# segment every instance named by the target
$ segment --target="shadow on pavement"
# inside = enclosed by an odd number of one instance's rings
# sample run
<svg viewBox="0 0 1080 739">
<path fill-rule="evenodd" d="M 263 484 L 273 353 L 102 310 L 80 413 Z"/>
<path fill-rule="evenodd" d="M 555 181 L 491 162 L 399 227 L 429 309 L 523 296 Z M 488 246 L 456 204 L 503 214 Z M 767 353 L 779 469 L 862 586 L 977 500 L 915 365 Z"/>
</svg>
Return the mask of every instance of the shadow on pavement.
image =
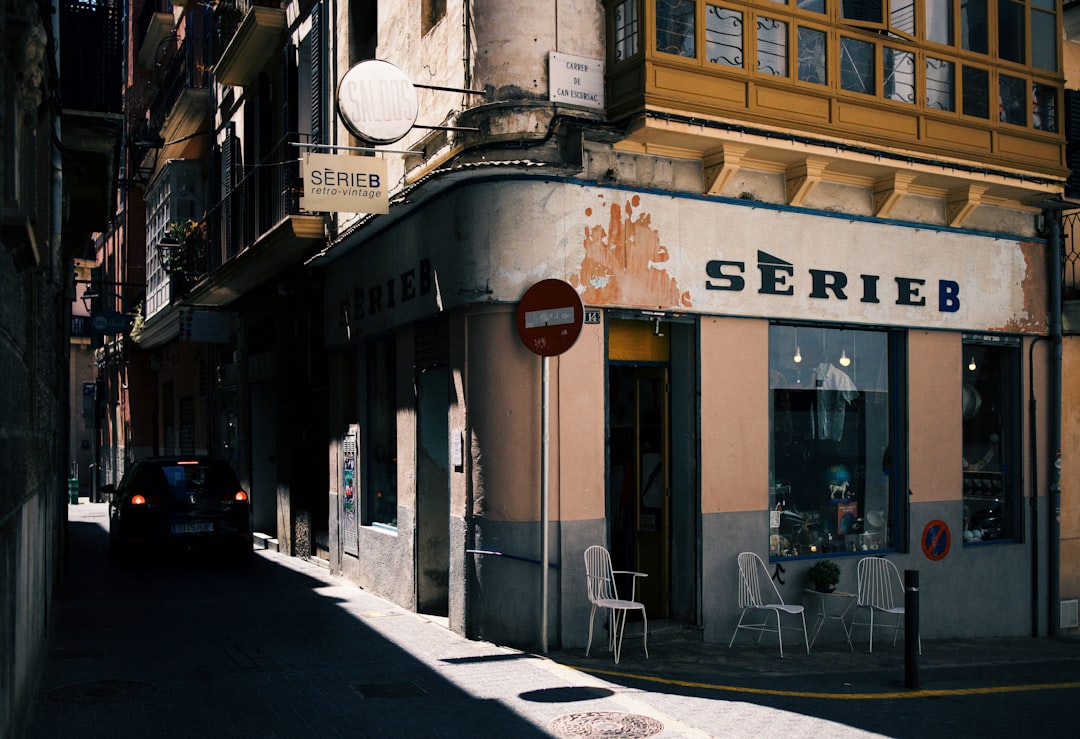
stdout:
<svg viewBox="0 0 1080 739">
<path fill-rule="evenodd" d="M 474 697 L 371 628 L 327 583 L 257 555 L 248 566 L 201 557 L 182 556 L 123 566 L 109 558 L 106 521 L 69 521 L 66 576 L 52 610 L 48 664 L 31 719 L 28 737 L 198 736 L 261 737 L 286 736 L 423 736 L 443 731 L 448 716 L 466 716 L 477 734 L 492 736 L 545 736 L 549 735 L 495 700 Z"/>
</svg>

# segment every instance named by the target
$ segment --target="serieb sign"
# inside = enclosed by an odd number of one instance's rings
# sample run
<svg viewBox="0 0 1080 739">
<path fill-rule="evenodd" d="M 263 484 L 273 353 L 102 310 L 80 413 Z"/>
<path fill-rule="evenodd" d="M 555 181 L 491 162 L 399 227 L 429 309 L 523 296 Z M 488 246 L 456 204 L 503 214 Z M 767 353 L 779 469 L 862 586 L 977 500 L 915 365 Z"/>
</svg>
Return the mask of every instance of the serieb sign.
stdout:
<svg viewBox="0 0 1080 739">
<path fill-rule="evenodd" d="M 304 195 L 300 204 L 303 209 L 313 212 L 339 212 L 385 214 L 389 212 L 387 177 L 387 165 L 385 159 L 376 157 L 307 153 L 303 160 Z"/>
</svg>

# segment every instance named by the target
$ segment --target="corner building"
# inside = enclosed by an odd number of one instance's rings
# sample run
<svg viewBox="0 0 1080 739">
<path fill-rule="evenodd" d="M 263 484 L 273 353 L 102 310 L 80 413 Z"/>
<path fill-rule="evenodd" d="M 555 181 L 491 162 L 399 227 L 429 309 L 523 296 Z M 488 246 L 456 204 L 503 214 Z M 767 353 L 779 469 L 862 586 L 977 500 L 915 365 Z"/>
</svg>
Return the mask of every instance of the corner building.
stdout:
<svg viewBox="0 0 1080 739">
<path fill-rule="evenodd" d="M 939 0 L 882 3 L 635 0 L 541 4 L 448 2 L 340 3 L 326 17 L 334 80 L 368 57 L 392 62 L 418 87 L 418 123 L 401 140 L 382 146 L 391 184 L 389 214 L 329 213 L 326 246 L 306 262 L 323 286 L 323 337 L 327 362 L 329 515 L 327 556 L 332 569 L 408 608 L 447 617 L 451 627 L 470 636 L 523 646 L 584 646 L 588 628 L 582 552 L 592 543 L 606 544 L 617 568 L 649 573 L 640 590 L 651 620 L 696 628 L 707 641 L 727 641 L 738 617 L 736 556 L 754 550 L 777 569 L 786 601 L 803 602 L 807 567 L 824 556 L 841 565 L 841 590 L 853 591 L 858 558 L 876 553 L 920 574 L 922 635 L 928 639 L 1058 632 L 1059 559 L 1053 508 L 1062 505 L 1054 465 L 1061 437 L 1061 216 L 1069 209 L 1062 12 L 1054 3 Z M 570 283 L 585 304 L 584 326 L 573 348 L 546 362 L 525 347 L 516 330 L 516 306 L 528 287 L 550 277 Z M 329 105 L 332 122 L 319 145 L 366 148 Z M 549 552 L 547 589 L 542 583 L 545 519 Z"/>
</svg>

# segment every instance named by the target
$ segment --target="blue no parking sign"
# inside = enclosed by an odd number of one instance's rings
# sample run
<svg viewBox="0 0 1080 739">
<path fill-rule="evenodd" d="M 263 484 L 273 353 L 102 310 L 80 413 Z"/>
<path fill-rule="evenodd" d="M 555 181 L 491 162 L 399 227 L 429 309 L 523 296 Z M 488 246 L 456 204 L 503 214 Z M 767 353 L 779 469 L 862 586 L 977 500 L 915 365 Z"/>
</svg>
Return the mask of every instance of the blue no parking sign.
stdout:
<svg viewBox="0 0 1080 739">
<path fill-rule="evenodd" d="M 948 554 L 951 543 L 951 534 L 948 526 L 943 520 L 935 519 L 927 523 L 922 534 L 921 544 L 924 555 L 929 559 L 933 561 L 941 560 Z"/>
</svg>

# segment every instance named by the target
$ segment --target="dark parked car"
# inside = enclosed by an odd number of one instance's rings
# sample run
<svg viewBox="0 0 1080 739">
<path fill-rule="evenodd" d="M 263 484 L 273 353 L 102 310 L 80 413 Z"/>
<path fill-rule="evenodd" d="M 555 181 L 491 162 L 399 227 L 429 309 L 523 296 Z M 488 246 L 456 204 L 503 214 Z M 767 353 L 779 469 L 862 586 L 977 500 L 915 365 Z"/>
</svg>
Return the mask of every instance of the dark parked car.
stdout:
<svg viewBox="0 0 1080 739">
<path fill-rule="evenodd" d="M 107 485 L 103 487 L 109 506 L 110 547 L 114 554 L 124 556 L 140 553 L 166 553 L 206 547 L 219 547 L 228 553 L 250 558 L 252 551 L 252 526 L 249 496 L 226 461 L 203 456 L 188 457 L 152 457 L 135 462 L 126 472 L 118 486 Z"/>
</svg>

